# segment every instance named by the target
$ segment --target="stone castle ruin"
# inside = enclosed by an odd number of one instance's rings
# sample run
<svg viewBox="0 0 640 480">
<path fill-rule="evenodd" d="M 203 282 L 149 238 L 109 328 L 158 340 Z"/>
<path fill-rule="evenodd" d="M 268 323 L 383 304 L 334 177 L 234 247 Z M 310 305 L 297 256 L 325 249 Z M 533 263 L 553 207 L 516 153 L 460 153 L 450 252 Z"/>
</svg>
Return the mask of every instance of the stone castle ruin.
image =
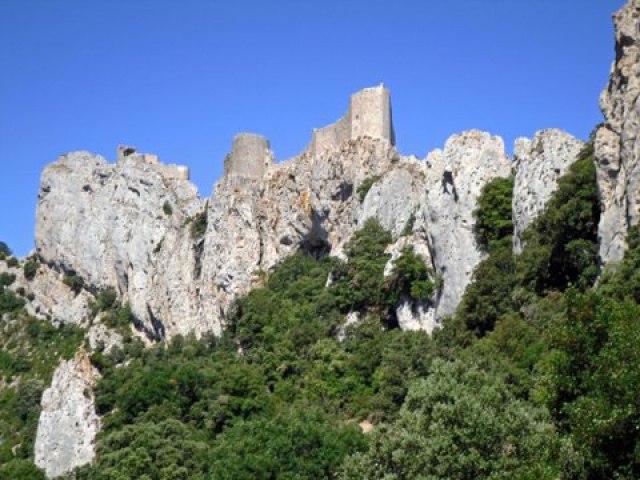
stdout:
<svg viewBox="0 0 640 480">
<path fill-rule="evenodd" d="M 389 90 L 382 84 L 376 87 L 366 88 L 351 95 L 349 108 L 343 117 L 336 122 L 323 128 L 313 130 L 311 141 L 306 151 L 313 155 L 324 152 L 336 150 L 346 141 L 364 137 L 387 140 L 391 145 L 395 145 L 395 134 L 393 129 L 390 96 Z M 225 158 L 225 176 L 232 174 L 248 179 L 258 179 L 262 177 L 268 168 L 274 164 L 274 156 L 268 140 L 260 135 L 249 133 L 239 133 L 233 139 L 231 152 Z"/>
<path fill-rule="evenodd" d="M 124 164 L 129 162 L 134 163 L 153 165 L 163 176 L 165 178 L 169 180 L 190 180 L 190 174 L 188 166 L 174 165 L 165 165 L 160 162 L 157 155 L 145 153 L 138 153 L 135 147 L 120 145 L 117 151 L 117 164 Z"/>
<path fill-rule="evenodd" d="M 313 154 L 336 149 L 345 141 L 367 136 L 376 139 L 385 139 L 395 146 L 395 134 L 393 129 L 390 96 L 390 91 L 381 84 L 378 86 L 364 89 L 351 95 L 349 108 L 344 116 L 335 123 L 320 129 L 314 129 L 312 139 L 308 149 Z"/>
<path fill-rule="evenodd" d="M 272 165 L 274 161 L 274 156 L 270 149 L 270 145 L 268 140 L 260 135 L 249 133 L 238 133 L 233 139 L 231 152 L 225 157 L 224 170 L 226 176 L 234 174 L 251 179 L 258 179 L 262 177 L 268 167 Z"/>
</svg>

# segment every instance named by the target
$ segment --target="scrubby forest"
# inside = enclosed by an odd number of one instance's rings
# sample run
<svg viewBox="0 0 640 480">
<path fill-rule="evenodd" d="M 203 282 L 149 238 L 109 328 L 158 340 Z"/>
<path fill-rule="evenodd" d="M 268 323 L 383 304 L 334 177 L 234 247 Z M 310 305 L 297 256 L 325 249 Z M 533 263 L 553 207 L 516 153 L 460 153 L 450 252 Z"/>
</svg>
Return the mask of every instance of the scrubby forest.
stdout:
<svg viewBox="0 0 640 480">
<path fill-rule="evenodd" d="M 124 333 L 124 347 L 92 352 L 92 363 L 102 374 L 96 390 L 96 405 L 103 422 L 95 461 L 67 476 L 77 480 L 280 479 L 640 479 L 640 233 L 631 233 L 625 258 L 599 275 L 597 256 L 598 201 L 592 143 L 588 145 L 564 177 L 546 209 L 525 232 L 525 250 L 515 257 L 512 252 L 512 179 L 496 179 L 485 185 L 475 213 L 477 241 L 488 254 L 478 267 L 457 312 L 433 334 L 399 330 L 394 310 L 401 296 L 432 302 L 442 280 L 411 247 L 404 250 L 389 275 L 384 276 L 392 235 L 372 219 L 355 235 L 346 248 L 347 261 L 299 252 L 262 276 L 262 285 L 237 302 L 222 337 L 182 337 L 147 348 L 131 333 L 132 313 L 108 290 L 97 295 L 94 311 L 107 311 L 107 325 Z M 70 358 L 83 340 L 81 328 L 58 326 L 30 317 L 23 309 L 25 292 L 10 291 L 11 276 L 0 276 L 0 478 L 21 480 L 45 478 L 31 462 L 40 398 L 60 357 Z M 17 262 L 6 245 L 1 244 L 0 261 Z M 345 316 L 357 312 L 358 321 L 345 326 Z"/>
</svg>

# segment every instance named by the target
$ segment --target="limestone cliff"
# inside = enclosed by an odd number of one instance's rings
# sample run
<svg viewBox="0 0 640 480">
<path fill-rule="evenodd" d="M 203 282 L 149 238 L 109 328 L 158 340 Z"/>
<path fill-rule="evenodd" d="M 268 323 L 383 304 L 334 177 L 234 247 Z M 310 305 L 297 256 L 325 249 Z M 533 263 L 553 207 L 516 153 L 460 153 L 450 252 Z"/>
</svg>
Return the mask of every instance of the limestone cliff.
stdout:
<svg viewBox="0 0 640 480">
<path fill-rule="evenodd" d="M 187 170 L 161 165 L 155 156 L 136 153 L 132 147 L 121 147 L 116 165 L 86 152 L 69 153 L 47 167 L 42 175 L 37 215 L 36 241 L 38 257 L 51 269 L 81 277 L 90 291 L 113 286 L 131 307 L 149 337 L 158 339 L 193 332 L 199 335 L 210 331 L 219 334 L 225 325 L 227 312 L 234 299 L 248 291 L 259 275 L 298 249 L 340 255 L 345 243 L 367 218 L 375 217 L 398 238 L 411 220 L 410 240 L 444 278 L 444 287 L 426 313 L 429 325 L 455 309 L 475 267 L 482 257 L 474 241 L 472 213 L 482 186 L 493 177 L 510 175 L 510 165 L 501 139 L 476 131 L 453 136 L 442 151 L 433 152 L 426 161 L 399 155 L 393 144 L 388 91 L 381 86 L 355 94 L 351 99 L 349 135 L 335 144 L 325 141 L 320 149 L 316 130 L 314 146 L 291 160 L 275 165 L 266 139 L 245 133 L 235 137 L 232 150 L 226 160 L 224 177 L 217 183 L 211 198 L 204 202 L 187 179 Z M 365 179 L 377 179 L 362 203 L 356 191 Z"/>
<path fill-rule="evenodd" d="M 599 231 L 600 257 L 603 263 L 620 260 L 626 247 L 625 239 L 630 227 L 637 225 L 640 219 L 640 107 L 638 100 L 640 93 L 640 0 L 631 0 L 614 16 L 615 28 L 615 60 L 611 68 L 609 84 L 600 97 L 600 105 L 605 117 L 605 123 L 596 131 L 595 146 L 598 182 L 602 209 Z"/>
<path fill-rule="evenodd" d="M 100 420 L 95 411 L 93 388 L 95 382 L 99 375 L 96 369 L 92 367 L 88 357 L 81 349 L 73 359 L 62 362 L 54 372 L 52 383 L 42 396 L 41 405 L 42 411 L 39 419 L 35 445 L 35 464 L 44 469 L 48 478 L 55 478 L 91 461 L 95 454 L 94 449 L 95 437 L 100 427 Z"/>
</svg>

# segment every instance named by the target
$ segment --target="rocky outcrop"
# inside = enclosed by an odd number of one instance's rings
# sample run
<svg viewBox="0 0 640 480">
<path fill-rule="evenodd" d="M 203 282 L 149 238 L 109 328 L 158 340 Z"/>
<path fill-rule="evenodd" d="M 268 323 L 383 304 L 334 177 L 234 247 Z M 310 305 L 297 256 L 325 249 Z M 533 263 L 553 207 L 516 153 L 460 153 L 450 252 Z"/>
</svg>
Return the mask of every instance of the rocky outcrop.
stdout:
<svg viewBox="0 0 640 480">
<path fill-rule="evenodd" d="M 36 231 L 37 256 L 53 270 L 80 276 L 91 291 L 114 286 L 123 301 L 128 301 L 141 327 L 150 339 L 168 338 L 179 334 L 212 332 L 219 334 L 226 325 L 228 312 L 235 299 L 247 292 L 260 275 L 297 250 L 342 255 L 344 245 L 368 218 L 375 217 L 398 238 L 406 236 L 433 269 L 444 277 L 444 288 L 430 305 L 409 306 L 420 317 L 408 321 L 406 304 L 401 309 L 406 327 L 431 329 L 443 316 L 453 313 L 482 254 L 475 243 L 472 213 L 483 185 L 495 176 L 508 176 L 511 168 L 501 139 L 475 130 L 451 137 L 443 151 L 435 151 L 424 161 L 399 155 L 394 146 L 387 89 L 376 87 L 353 95 L 349 112 L 349 135 L 337 143 L 317 143 L 297 157 L 275 165 L 267 139 L 246 133 L 236 137 L 225 163 L 225 173 L 208 201 L 199 198 L 185 168 L 162 165 L 154 155 L 136 153 L 133 147 L 120 147 L 116 165 L 86 151 L 67 154 L 46 168 L 41 179 Z M 357 189 L 367 179 L 376 180 L 362 201 Z"/>
<path fill-rule="evenodd" d="M 84 351 L 80 350 L 73 359 L 61 363 L 55 371 L 51 386 L 44 392 L 41 402 L 41 413 L 38 424 L 35 445 L 35 464 L 44 469 L 48 478 L 55 478 L 91 461 L 94 456 L 94 444 L 96 435 L 100 427 L 100 420 L 95 411 L 93 387 L 99 374 L 91 365 L 89 358 Z"/>
<path fill-rule="evenodd" d="M 178 167 L 160 165 L 154 156 L 139 154 L 131 149 L 124 151 L 116 164 L 110 164 L 103 158 L 82 151 L 65 155 L 44 169 L 41 180 L 36 219 L 36 240 L 37 254 L 43 262 L 62 272 L 80 276 L 92 290 L 114 286 L 147 327 L 151 336 L 163 337 L 164 327 L 154 320 L 154 314 L 168 319 L 174 316 L 173 308 L 186 317 L 196 308 L 188 302 L 194 267 L 192 243 L 185 222 L 204 209 L 194 186 L 179 173 Z M 171 302 L 175 295 L 181 298 L 176 302 Z"/>
<path fill-rule="evenodd" d="M 22 263 L 15 267 L 9 267 L 5 261 L 0 261 L 0 273 L 8 273 L 15 276 L 15 281 L 8 287 L 15 292 L 24 292 L 26 303 L 25 307 L 28 313 L 43 320 L 49 320 L 56 324 L 61 323 L 69 323 L 84 327 L 89 319 L 90 312 L 88 305 L 93 296 L 87 291 L 74 292 L 69 286 L 64 283 L 64 278 L 62 274 L 46 265 L 40 265 L 32 279 L 25 278 Z"/>
<path fill-rule="evenodd" d="M 485 255 L 476 243 L 473 212 L 477 206 L 477 200 L 484 185 L 492 179 L 498 177 L 508 177 L 511 173 L 511 164 L 505 152 L 503 139 L 475 130 L 455 135 L 448 140 L 443 151 L 437 150 L 429 154 L 426 159 L 427 177 L 427 184 L 416 219 L 415 231 L 424 232 L 428 242 L 435 271 L 443 276 L 444 285 L 437 304 L 437 317 L 441 318 L 454 313 L 477 265 Z"/>
<path fill-rule="evenodd" d="M 626 247 L 625 239 L 630 227 L 638 225 L 640 218 L 640 106 L 638 100 L 640 93 L 640 0 L 631 0 L 614 16 L 615 26 L 615 60 L 612 66 L 608 85 L 601 95 L 600 104 L 606 122 L 596 131 L 595 142 L 595 151 L 599 192 L 601 203 L 601 214 L 599 228 L 599 236 L 600 258 L 603 263 L 620 260 Z"/>
<path fill-rule="evenodd" d="M 521 253 L 523 246 L 522 233 L 535 217 L 541 213 L 557 187 L 557 180 L 566 173 L 570 165 L 576 161 L 585 143 L 558 129 L 548 129 L 536 133 L 532 139 L 520 138 L 516 140 L 514 148 L 514 169 L 515 173 L 513 197 L 513 211 L 514 231 L 513 240 L 515 253 Z"/>
</svg>

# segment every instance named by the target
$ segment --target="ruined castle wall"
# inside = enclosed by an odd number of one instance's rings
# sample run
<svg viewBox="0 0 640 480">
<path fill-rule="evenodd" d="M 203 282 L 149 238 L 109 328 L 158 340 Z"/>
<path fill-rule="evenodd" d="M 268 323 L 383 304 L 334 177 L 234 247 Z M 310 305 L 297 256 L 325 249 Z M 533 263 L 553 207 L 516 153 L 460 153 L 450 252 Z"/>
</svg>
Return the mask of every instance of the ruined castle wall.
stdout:
<svg viewBox="0 0 640 480">
<path fill-rule="evenodd" d="M 364 89 L 351 96 L 349 109 L 343 117 L 335 123 L 323 128 L 314 130 L 311 142 L 308 149 L 312 153 L 316 153 L 329 150 L 334 150 L 347 140 L 354 140 L 360 137 L 368 137 L 376 139 L 385 139 L 395 146 L 395 136 L 393 131 L 390 92 L 382 85 Z"/>
<path fill-rule="evenodd" d="M 335 149 L 345 141 L 351 138 L 351 115 L 349 110 L 340 120 L 326 127 L 319 129 L 314 129 L 311 145 L 313 153 L 315 153 Z"/>
<path fill-rule="evenodd" d="M 273 155 L 270 149 L 269 141 L 265 138 L 258 135 L 247 133 L 240 133 L 234 137 L 232 145 L 232 151 L 227 156 L 225 160 L 225 175 L 234 174 L 249 178 L 261 178 L 268 167 L 273 161 Z"/>
<path fill-rule="evenodd" d="M 373 138 L 381 138 L 389 141 L 393 144 L 395 140 L 392 127 L 390 95 L 389 90 L 382 85 L 376 87 L 364 89 L 352 95 L 351 100 L 351 139 L 355 139 L 363 136 L 369 136 Z"/>
</svg>

